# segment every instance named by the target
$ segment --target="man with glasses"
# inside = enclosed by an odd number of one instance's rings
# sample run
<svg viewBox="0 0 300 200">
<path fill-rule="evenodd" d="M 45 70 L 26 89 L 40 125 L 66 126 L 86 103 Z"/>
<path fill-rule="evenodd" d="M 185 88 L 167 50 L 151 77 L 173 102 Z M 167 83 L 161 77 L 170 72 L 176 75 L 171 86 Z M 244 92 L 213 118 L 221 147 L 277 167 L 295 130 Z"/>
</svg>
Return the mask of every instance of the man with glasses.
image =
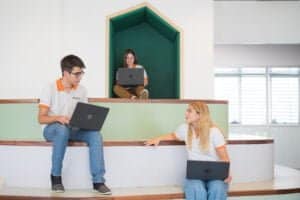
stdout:
<svg viewBox="0 0 300 200">
<path fill-rule="evenodd" d="M 39 122 L 43 127 L 43 134 L 46 140 L 52 142 L 53 146 L 52 155 L 51 182 L 52 190 L 56 192 L 64 192 L 64 187 L 62 183 L 61 173 L 65 151 L 69 140 L 76 141 L 82 141 L 88 144 L 89 149 L 90 171 L 92 176 L 93 186 L 94 189 L 102 194 L 111 194 L 110 189 L 103 183 L 105 182 L 104 175 L 105 171 L 103 153 L 103 143 L 101 134 L 97 131 L 92 131 L 79 129 L 75 130 L 68 127 L 69 120 L 78 102 L 87 102 L 87 91 L 83 86 L 79 84 L 84 73 L 83 69 L 85 68 L 83 61 L 78 57 L 74 55 L 68 55 L 61 60 L 61 65 L 62 77 L 55 82 L 47 86 L 43 91 L 40 98 L 38 118 Z"/>
</svg>

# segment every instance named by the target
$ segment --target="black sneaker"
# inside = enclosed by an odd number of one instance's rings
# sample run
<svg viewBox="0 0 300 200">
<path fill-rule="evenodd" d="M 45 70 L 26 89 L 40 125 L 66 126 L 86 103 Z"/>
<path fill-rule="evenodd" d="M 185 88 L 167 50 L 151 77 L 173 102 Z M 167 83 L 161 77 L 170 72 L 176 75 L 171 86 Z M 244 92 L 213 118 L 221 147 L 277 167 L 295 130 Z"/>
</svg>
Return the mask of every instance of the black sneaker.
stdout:
<svg viewBox="0 0 300 200">
<path fill-rule="evenodd" d="M 61 193 L 65 192 L 65 191 L 64 187 L 62 183 L 61 176 L 55 176 L 51 175 L 51 179 L 52 191 L 59 193 Z"/>
<path fill-rule="evenodd" d="M 110 189 L 103 183 L 94 183 L 93 186 L 94 190 L 95 190 L 100 193 L 106 195 L 110 195 L 112 194 Z"/>
</svg>

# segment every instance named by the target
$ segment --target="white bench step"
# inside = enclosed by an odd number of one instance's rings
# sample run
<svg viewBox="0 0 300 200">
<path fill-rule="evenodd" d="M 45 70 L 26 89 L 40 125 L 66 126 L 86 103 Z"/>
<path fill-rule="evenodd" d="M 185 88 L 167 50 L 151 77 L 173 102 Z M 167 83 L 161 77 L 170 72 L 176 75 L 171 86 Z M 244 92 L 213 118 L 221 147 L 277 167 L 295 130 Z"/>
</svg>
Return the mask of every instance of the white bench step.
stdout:
<svg viewBox="0 0 300 200">
<path fill-rule="evenodd" d="M 108 185 L 115 188 L 130 187 L 146 187 L 157 186 L 182 185 L 185 175 L 186 152 L 184 145 L 171 145 L 167 146 L 152 147 L 140 146 L 104 146 L 106 173 L 105 177 Z M 0 145 L 0 169 L 1 175 L 5 180 L 5 186 L 10 187 L 25 187 L 50 188 L 50 182 L 49 178 L 51 163 L 52 146 L 29 146 L 7 145 Z M 228 145 L 228 149 L 231 157 L 231 171 L 234 183 L 272 180 L 274 172 L 273 167 L 273 143 L 265 144 L 236 144 Z M 88 150 L 87 146 L 72 146 L 67 148 L 64 162 L 63 173 L 63 182 L 66 187 L 72 189 L 88 189 L 92 187 L 91 178 L 89 173 Z"/>
</svg>

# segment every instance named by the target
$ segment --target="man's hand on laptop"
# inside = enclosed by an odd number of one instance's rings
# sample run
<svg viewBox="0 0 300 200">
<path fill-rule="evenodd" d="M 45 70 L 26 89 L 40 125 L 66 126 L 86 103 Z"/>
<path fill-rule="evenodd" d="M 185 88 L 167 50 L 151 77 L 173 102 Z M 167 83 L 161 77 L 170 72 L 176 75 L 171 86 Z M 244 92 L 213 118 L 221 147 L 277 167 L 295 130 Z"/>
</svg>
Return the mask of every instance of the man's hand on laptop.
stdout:
<svg viewBox="0 0 300 200">
<path fill-rule="evenodd" d="M 70 118 L 66 116 L 57 116 L 56 121 L 60 123 L 66 125 L 64 124 L 69 124 Z"/>
</svg>

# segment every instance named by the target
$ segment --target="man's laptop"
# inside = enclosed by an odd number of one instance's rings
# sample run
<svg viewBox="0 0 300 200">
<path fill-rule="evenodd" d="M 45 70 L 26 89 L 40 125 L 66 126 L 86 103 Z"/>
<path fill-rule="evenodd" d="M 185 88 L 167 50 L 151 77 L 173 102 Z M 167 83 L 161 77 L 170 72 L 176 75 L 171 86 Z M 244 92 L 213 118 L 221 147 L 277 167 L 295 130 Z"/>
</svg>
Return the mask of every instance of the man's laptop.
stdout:
<svg viewBox="0 0 300 200">
<path fill-rule="evenodd" d="M 223 180 L 227 178 L 229 174 L 229 162 L 211 161 L 202 161 L 188 160 L 187 163 L 186 179 L 193 179 L 210 180 L 214 180 L 218 179 L 219 180 Z"/>
<path fill-rule="evenodd" d="M 74 127 L 83 129 L 92 130 L 100 130 L 102 127 L 107 115 L 109 111 L 109 108 L 98 106 L 80 102 L 78 102 L 71 118 L 69 125 L 70 127 Z"/>
<path fill-rule="evenodd" d="M 123 86 L 131 86 L 144 85 L 144 69 L 140 68 L 119 68 L 117 72 L 118 74 L 118 84 L 122 85 Z"/>
</svg>

